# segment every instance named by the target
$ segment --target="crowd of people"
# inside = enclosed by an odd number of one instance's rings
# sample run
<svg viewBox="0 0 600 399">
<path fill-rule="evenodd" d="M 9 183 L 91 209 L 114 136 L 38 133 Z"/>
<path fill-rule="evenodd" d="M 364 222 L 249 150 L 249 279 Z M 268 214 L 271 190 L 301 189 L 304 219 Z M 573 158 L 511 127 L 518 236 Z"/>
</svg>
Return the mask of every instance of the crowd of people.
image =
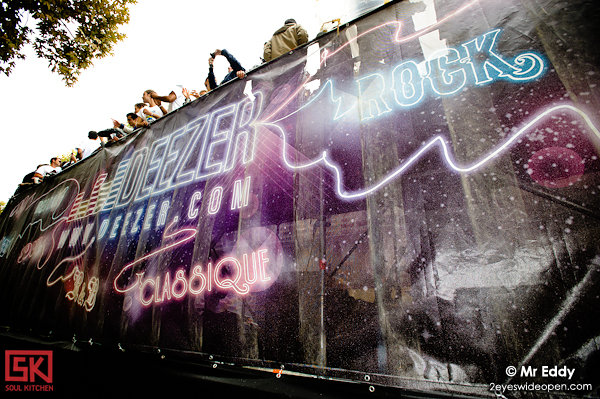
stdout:
<svg viewBox="0 0 600 399">
<path fill-rule="evenodd" d="M 54 175 L 66 168 L 85 159 L 108 143 L 120 140 L 137 129 L 147 127 L 153 122 L 184 105 L 202 96 L 221 85 L 236 78 L 243 79 L 246 75 L 246 70 L 234 56 L 225 49 L 216 49 L 208 58 L 209 71 L 204 83 L 206 89 L 199 92 L 182 88 L 178 92 L 172 91 L 166 95 L 159 95 L 155 90 L 147 90 L 142 93 L 142 102 L 135 104 L 132 112 L 126 114 L 126 119 L 123 123 L 113 118 L 113 127 L 99 132 L 90 131 L 87 138 L 67 155 L 60 157 L 52 157 L 49 164 L 38 165 L 36 169 L 25 176 L 18 190 L 31 185 L 39 184 L 48 176 Z M 262 61 L 268 62 L 308 42 L 308 35 L 306 30 L 293 19 L 287 19 L 282 27 L 276 30 L 270 40 L 264 43 Z M 221 82 L 217 84 L 213 68 L 214 59 L 219 56 L 225 57 L 229 64 L 228 71 Z"/>
</svg>

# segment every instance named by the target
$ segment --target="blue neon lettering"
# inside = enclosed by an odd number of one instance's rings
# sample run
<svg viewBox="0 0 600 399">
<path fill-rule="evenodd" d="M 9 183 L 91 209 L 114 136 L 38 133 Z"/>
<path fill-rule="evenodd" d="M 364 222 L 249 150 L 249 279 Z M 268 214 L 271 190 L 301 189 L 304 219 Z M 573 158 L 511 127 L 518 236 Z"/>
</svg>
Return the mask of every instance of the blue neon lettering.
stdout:
<svg viewBox="0 0 600 399">
<path fill-rule="evenodd" d="M 233 104 L 211 114 L 210 137 L 210 143 L 207 148 L 206 159 L 204 163 L 203 177 L 205 177 L 221 173 L 223 168 L 223 160 L 228 143 L 232 135 L 237 112 L 237 107 Z"/>
<path fill-rule="evenodd" d="M 546 70 L 546 62 L 543 57 L 531 51 L 522 53 L 511 59 L 505 59 L 496 52 L 497 41 L 501 33 L 500 28 L 488 32 L 455 48 L 442 49 L 424 62 L 425 73 L 422 77 L 416 60 L 405 61 L 393 68 L 389 77 L 381 73 L 373 73 L 356 80 L 357 87 L 358 107 L 361 120 L 365 120 L 379 117 L 391 111 L 390 104 L 393 96 L 397 106 L 403 108 L 415 106 L 421 102 L 428 96 L 450 96 L 458 93 L 468 84 L 477 86 L 487 84 L 501 79 L 513 82 L 526 82 L 539 78 Z M 308 103 L 313 102 L 324 93 L 325 87 L 330 86 L 330 102 L 335 104 L 337 109 L 333 117 L 334 121 L 347 114 L 339 115 L 340 97 L 334 94 L 333 81 L 328 80 L 324 86 Z M 391 87 L 388 87 L 387 81 L 391 76 Z"/>
<path fill-rule="evenodd" d="M 109 218 L 107 218 L 103 220 L 100 226 L 97 237 L 98 240 L 103 238 L 107 231 L 109 226 L 110 222 Z"/>
<path fill-rule="evenodd" d="M 466 64 L 471 67 L 468 70 L 473 73 L 476 85 L 480 85 L 492 82 L 497 79 L 503 79 L 511 81 L 521 81 L 534 79 L 542 73 L 544 69 L 544 64 L 541 58 L 537 55 L 533 53 L 525 53 L 518 56 L 513 61 L 515 65 L 504 59 L 500 55 L 495 52 L 496 42 L 502 30 L 496 29 L 461 45 L 466 52 Z"/>
<path fill-rule="evenodd" d="M 122 185 L 120 194 L 119 194 L 117 203 L 115 206 L 116 208 L 124 206 L 133 198 L 133 195 L 136 191 L 141 179 L 139 177 L 147 152 L 147 148 L 142 148 L 134 153 L 132 157 L 132 161 L 129 166 L 127 175 L 124 180 L 124 184 Z"/>
<path fill-rule="evenodd" d="M 117 230 L 118 232 L 120 222 L 122 218 L 122 215 L 118 215 L 115 219 L 113 223 L 113 227 L 112 228 L 109 237 L 109 239 L 112 239 L 116 237 L 117 235 Z"/>
<path fill-rule="evenodd" d="M 149 230 L 151 228 L 152 222 L 154 215 L 154 211 L 156 207 L 156 203 L 151 203 L 148 207 L 143 227 L 143 231 Z"/>
<path fill-rule="evenodd" d="M 132 222 L 131 234 L 135 234 L 139 232 L 140 230 L 139 222 L 140 222 L 142 214 L 143 214 L 144 210 L 144 208 L 139 208 L 136 212 L 135 219 L 133 223 Z"/>
<path fill-rule="evenodd" d="M 131 212 L 127 212 L 127 213 L 124 220 L 123 227 L 121 230 L 121 237 L 124 237 L 126 234 L 126 230 L 130 220 L 132 214 Z"/>
<path fill-rule="evenodd" d="M 234 122 L 235 130 L 228 142 L 224 162 L 225 166 L 224 171 L 228 171 L 232 169 L 238 156 L 241 160 L 240 164 L 246 164 L 252 160 L 256 143 L 256 131 L 253 125 L 261 111 L 262 101 L 262 92 L 256 92 L 254 100 L 246 99 L 238 104 L 236 113 L 237 117 Z"/>
<path fill-rule="evenodd" d="M 183 137 L 187 130 L 186 127 L 179 129 L 170 135 L 170 139 L 167 151 L 159 173 L 158 174 L 159 178 L 156 187 L 156 191 L 161 192 L 166 189 L 170 189 L 170 181 L 175 171 L 176 163 L 179 157 L 181 147 L 185 148 L 187 142 Z"/>
<path fill-rule="evenodd" d="M 391 109 L 386 102 L 384 98 L 385 88 L 385 78 L 379 74 L 373 74 L 357 80 L 359 101 L 359 108 L 362 120 L 370 119 L 391 111 Z"/>
<path fill-rule="evenodd" d="M 130 158 L 120 162 L 115 175 L 110 186 L 109 193 L 105 202 L 102 210 L 104 211 L 112 209 L 115 203 L 122 186 L 124 177 L 127 172 L 131 160 Z"/>
<path fill-rule="evenodd" d="M 432 59 L 427 62 L 427 77 L 433 91 L 440 96 L 446 96 L 454 94 L 463 88 L 466 82 L 466 72 L 460 64 L 460 55 L 459 51 L 453 48 L 447 48 L 448 55 Z"/>
<path fill-rule="evenodd" d="M 184 150 L 184 153 L 174 172 L 173 186 L 177 186 L 182 184 L 186 184 L 193 181 L 196 167 L 196 163 L 202 164 L 204 157 L 207 140 L 207 136 L 206 132 L 208 127 L 208 116 L 205 115 L 191 122 L 186 128 L 192 138 Z M 190 170 L 189 166 L 189 160 L 194 161 L 194 164 Z M 192 157 L 193 153 L 196 157 Z"/>
<path fill-rule="evenodd" d="M 404 107 L 410 107 L 420 102 L 424 95 L 422 78 L 421 80 L 417 64 L 413 61 L 407 61 L 394 68 L 392 72 L 392 90 L 394 93 L 395 100 L 398 105 Z"/>
<path fill-rule="evenodd" d="M 161 164 L 166 155 L 166 150 L 168 143 L 169 137 L 164 137 L 152 143 L 148 159 L 146 163 L 145 169 L 138 194 L 136 196 L 136 201 L 143 199 L 151 194 L 158 179 L 158 175 Z"/>
<path fill-rule="evenodd" d="M 107 182 L 102 188 L 102 212 L 124 206 L 133 201 L 140 201 L 180 186 L 203 180 L 211 176 L 229 171 L 237 164 L 242 165 L 250 163 L 254 158 L 257 137 L 255 122 L 262 109 L 263 93 L 255 92 L 253 101 L 247 98 L 237 103 L 227 105 L 195 119 L 169 135 L 156 140 L 149 146 L 138 150 L 130 157 L 120 162 L 112 182 Z"/>
<path fill-rule="evenodd" d="M 159 218 L 158 216 L 156 227 L 162 227 L 165 225 L 169 208 L 170 206 L 170 201 L 168 200 L 164 200 L 161 205 L 159 213 Z"/>
</svg>

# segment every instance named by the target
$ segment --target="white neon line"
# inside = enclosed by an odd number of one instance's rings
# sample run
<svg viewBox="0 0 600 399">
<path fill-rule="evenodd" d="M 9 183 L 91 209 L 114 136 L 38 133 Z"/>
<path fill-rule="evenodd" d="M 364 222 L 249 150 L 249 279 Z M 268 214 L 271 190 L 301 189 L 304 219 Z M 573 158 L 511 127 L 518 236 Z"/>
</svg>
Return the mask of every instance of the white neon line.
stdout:
<svg viewBox="0 0 600 399">
<path fill-rule="evenodd" d="M 402 174 L 434 147 L 439 147 L 444 160 L 451 170 L 460 173 L 469 173 L 481 168 L 504 152 L 527 131 L 539 121 L 560 110 L 572 111 L 581 117 L 600 141 L 600 131 L 596 128 L 587 114 L 578 108 L 570 105 L 557 105 L 542 112 L 526 124 L 501 145 L 496 148 L 483 158 L 471 164 L 463 165 L 456 162 L 451 153 L 450 147 L 444 138 L 438 135 L 431 139 L 399 166 L 374 185 L 364 189 L 351 192 L 345 191 L 343 187 L 343 174 L 341 168 L 329 159 L 328 151 L 323 152 L 320 157 L 306 163 L 294 164 L 288 160 L 286 149 L 287 145 L 285 132 L 278 124 L 264 122 L 260 124 L 269 127 L 274 127 L 279 131 L 282 137 L 282 160 L 289 169 L 298 170 L 312 167 L 321 162 L 335 174 L 336 179 L 335 186 L 336 193 L 341 199 L 353 200 L 362 198 L 378 190 Z"/>
</svg>

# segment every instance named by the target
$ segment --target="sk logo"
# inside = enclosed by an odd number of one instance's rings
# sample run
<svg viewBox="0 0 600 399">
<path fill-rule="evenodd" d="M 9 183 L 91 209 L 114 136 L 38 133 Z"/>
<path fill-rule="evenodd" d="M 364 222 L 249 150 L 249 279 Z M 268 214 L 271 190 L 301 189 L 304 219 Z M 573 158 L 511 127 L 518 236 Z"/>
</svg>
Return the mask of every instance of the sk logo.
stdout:
<svg viewBox="0 0 600 399">
<path fill-rule="evenodd" d="M 46 383 L 51 384 L 53 380 L 53 355 L 52 351 L 44 350 L 5 350 L 5 382 L 26 382 L 30 383 L 41 382 L 40 379 Z"/>
</svg>

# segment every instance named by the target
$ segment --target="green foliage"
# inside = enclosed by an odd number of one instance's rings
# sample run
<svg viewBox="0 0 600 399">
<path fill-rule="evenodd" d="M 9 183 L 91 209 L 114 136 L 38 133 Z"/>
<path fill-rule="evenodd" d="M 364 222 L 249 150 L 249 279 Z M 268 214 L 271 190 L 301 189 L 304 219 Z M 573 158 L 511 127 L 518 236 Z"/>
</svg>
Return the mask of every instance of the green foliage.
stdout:
<svg viewBox="0 0 600 399">
<path fill-rule="evenodd" d="M 60 157 L 62 163 L 66 163 L 70 161 L 71 159 L 71 154 L 73 153 L 67 153 L 69 154 L 64 154 L 59 156 L 59 159 Z"/>
<path fill-rule="evenodd" d="M 23 49 L 26 44 L 31 43 L 38 57 L 48 59 L 51 70 L 61 75 L 67 86 L 73 86 L 81 72 L 91 66 L 93 60 L 112 54 L 113 46 L 126 36 L 118 32 L 118 28 L 129 21 L 129 6 L 138 0 L 0 0 L 0 71 L 8 76 L 12 72 L 16 60 L 26 58 Z"/>
</svg>

